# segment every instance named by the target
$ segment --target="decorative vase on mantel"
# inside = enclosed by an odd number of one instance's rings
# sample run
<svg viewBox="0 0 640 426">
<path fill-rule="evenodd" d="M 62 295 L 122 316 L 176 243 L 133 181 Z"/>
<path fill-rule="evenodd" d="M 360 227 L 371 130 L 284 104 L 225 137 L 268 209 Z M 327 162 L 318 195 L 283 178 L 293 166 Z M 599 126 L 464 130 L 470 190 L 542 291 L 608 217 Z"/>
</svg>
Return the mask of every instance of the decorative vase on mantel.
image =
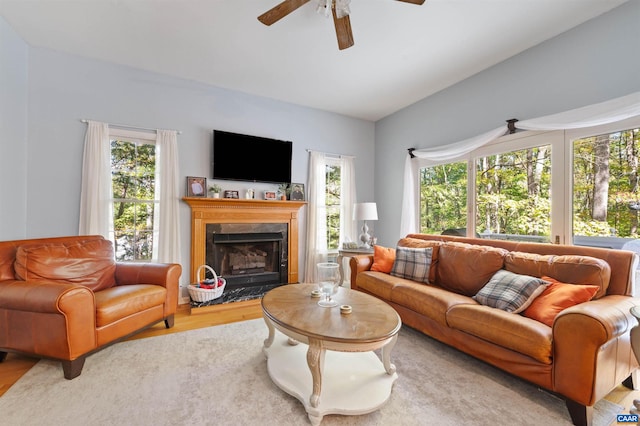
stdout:
<svg viewBox="0 0 640 426">
<path fill-rule="evenodd" d="M 209 193 L 210 193 L 212 198 L 220 198 L 220 194 L 222 190 L 222 189 L 219 185 L 215 184 L 209 188 Z"/>
</svg>

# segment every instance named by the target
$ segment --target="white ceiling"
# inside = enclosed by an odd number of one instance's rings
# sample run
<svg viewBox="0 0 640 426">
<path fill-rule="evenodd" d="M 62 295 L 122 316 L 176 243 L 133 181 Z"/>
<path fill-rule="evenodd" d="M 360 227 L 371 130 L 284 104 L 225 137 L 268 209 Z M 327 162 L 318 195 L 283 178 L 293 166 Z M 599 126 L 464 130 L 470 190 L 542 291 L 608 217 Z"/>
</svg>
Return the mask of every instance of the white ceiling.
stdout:
<svg viewBox="0 0 640 426">
<path fill-rule="evenodd" d="M 256 17 L 278 4 L 281 0 L 0 0 L 0 14 L 29 45 L 49 48 L 77 55 L 116 63 L 205 83 L 220 87 L 375 121 L 622 4 L 627 0 L 428 0 L 421 6 L 390 0 L 351 0 L 351 17 L 355 46 L 342 51 L 338 49 L 332 20 L 316 13 L 314 0 L 270 27 L 261 24 Z"/>
</svg>

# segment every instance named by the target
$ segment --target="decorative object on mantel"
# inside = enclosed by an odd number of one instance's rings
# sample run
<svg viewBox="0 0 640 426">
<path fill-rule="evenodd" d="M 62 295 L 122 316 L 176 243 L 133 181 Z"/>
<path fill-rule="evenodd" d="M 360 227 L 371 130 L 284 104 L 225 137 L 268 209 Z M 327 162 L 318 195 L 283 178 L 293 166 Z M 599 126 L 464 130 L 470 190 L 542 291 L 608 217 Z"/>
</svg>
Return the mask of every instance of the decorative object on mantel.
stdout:
<svg viewBox="0 0 640 426">
<path fill-rule="evenodd" d="M 188 290 L 191 299 L 197 302 L 206 302 L 222 296 L 227 281 L 223 278 L 218 276 L 213 268 L 207 265 L 201 265 L 196 272 L 197 282 L 189 285 Z M 206 273 L 201 277 L 201 272 L 204 270 L 208 271 L 212 274 L 213 278 L 209 279 L 206 278 Z"/>
<path fill-rule="evenodd" d="M 289 193 L 290 195 L 291 188 L 289 183 L 282 183 L 278 185 L 278 193 L 279 197 L 278 198 L 282 200 L 287 200 L 289 197 Z"/>
<path fill-rule="evenodd" d="M 224 198 L 237 199 L 239 199 L 239 192 L 235 190 L 225 190 L 224 193 Z"/>
<path fill-rule="evenodd" d="M 364 203 L 356 203 L 354 207 L 353 218 L 354 220 L 363 221 L 362 232 L 359 237 L 359 238 L 362 243 L 359 247 L 369 249 L 367 248 L 371 248 L 370 243 L 371 237 L 368 233 L 368 227 L 366 223 L 367 220 L 378 220 L 377 207 L 375 202 L 368 202 Z"/>
<path fill-rule="evenodd" d="M 275 200 L 277 199 L 277 195 L 276 191 L 264 191 L 264 199 L 267 200 Z"/>
<path fill-rule="evenodd" d="M 219 198 L 222 190 L 221 186 L 217 184 L 213 184 L 213 185 L 209 187 L 209 193 L 211 194 L 212 198 Z"/>
<path fill-rule="evenodd" d="M 206 191 L 205 189 L 207 186 L 205 177 L 195 177 L 187 176 L 187 196 L 192 197 L 206 197 Z"/>
<path fill-rule="evenodd" d="M 304 184 L 300 183 L 292 183 L 291 185 L 290 196 L 290 200 L 304 201 L 305 197 L 304 190 Z"/>
</svg>

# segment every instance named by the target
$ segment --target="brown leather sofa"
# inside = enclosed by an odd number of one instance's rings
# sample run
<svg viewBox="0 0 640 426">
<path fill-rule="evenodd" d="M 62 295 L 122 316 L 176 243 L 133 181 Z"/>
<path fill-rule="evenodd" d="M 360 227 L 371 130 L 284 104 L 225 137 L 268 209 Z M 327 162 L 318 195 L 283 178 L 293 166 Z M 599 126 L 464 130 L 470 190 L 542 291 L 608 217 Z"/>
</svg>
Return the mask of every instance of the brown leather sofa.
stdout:
<svg viewBox="0 0 640 426">
<path fill-rule="evenodd" d="M 638 324 L 630 313 L 630 308 L 640 304 L 632 295 L 637 256 L 629 251 L 547 244 L 526 243 L 447 236 L 411 234 L 399 241 L 398 246 L 433 248 L 432 263 L 429 273 L 429 285 L 370 270 L 374 259 L 372 255 L 357 256 L 350 259 L 352 288 L 371 294 L 387 302 L 397 310 L 405 324 L 477 358 L 550 391 L 564 398 L 574 425 L 591 425 L 594 404 L 622 383 L 631 388 L 636 378 L 638 365 L 630 344 L 630 330 Z M 477 303 L 463 286 L 455 289 L 455 283 L 474 281 L 481 286 L 491 278 L 487 268 L 497 268 L 537 277 L 547 275 L 569 284 L 598 284 L 600 288 L 592 300 L 563 310 L 553 321 L 552 327 L 527 317 Z M 504 257 L 501 264 L 495 262 L 496 252 Z"/>
<path fill-rule="evenodd" d="M 5 360 L 8 352 L 14 352 L 62 361 L 65 379 L 72 379 L 80 375 L 87 356 L 106 346 L 163 320 L 167 328 L 172 327 L 177 306 L 179 281 L 181 266 L 177 264 L 137 263 L 118 263 L 114 260 L 112 243 L 100 236 L 76 236 L 0 242 L 0 362 Z"/>
</svg>

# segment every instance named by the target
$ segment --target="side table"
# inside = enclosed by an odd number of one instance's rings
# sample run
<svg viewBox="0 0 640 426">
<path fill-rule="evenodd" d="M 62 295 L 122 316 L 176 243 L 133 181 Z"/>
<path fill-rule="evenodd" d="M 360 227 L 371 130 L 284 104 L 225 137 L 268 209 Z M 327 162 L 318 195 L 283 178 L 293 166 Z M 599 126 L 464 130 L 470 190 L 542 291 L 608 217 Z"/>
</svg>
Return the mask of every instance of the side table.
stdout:
<svg viewBox="0 0 640 426">
<path fill-rule="evenodd" d="M 340 281 L 339 285 L 342 286 L 344 282 L 343 260 L 345 257 L 349 258 L 357 255 L 370 254 L 374 253 L 374 248 L 359 248 L 357 249 L 343 249 L 339 250 L 339 253 L 336 261 L 339 265 Z"/>
</svg>

